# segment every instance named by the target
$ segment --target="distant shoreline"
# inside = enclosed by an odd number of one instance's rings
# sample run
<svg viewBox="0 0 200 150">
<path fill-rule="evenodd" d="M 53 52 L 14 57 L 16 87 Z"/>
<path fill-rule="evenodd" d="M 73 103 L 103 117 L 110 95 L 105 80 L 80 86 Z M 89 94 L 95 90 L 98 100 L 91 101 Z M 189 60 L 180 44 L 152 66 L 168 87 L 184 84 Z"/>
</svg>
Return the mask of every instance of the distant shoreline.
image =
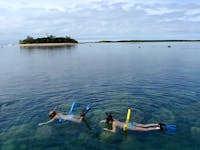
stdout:
<svg viewBox="0 0 200 150">
<path fill-rule="evenodd" d="M 106 41 L 99 41 L 95 43 L 117 43 L 122 42 L 120 43 L 127 42 L 200 42 L 200 40 L 125 40 L 111 41 L 107 40 L 109 41 L 104 40 Z"/>
<path fill-rule="evenodd" d="M 40 43 L 24 44 L 18 44 L 18 46 L 23 47 L 34 47 L 38 46 L 40 47 L 45 46 L 43 47 L 47 46 L 45 47 L 50 46 L 66 46 L 82 44 L 95 43 L 141 43 L 156 42 L 200 42 L 200 40 L 121 40 L 117 41 L 101 41 L 87 42 L 71 43 Z"/>
<path fill-rule="evenodd" d="M 45 46 L 66 46 L 71 45 L 69 46 L 73 45 L 77 45 L 79 43 L 35 43 L 33 44 L 17 44 L 21 47 L 29 47 L 42 46 L 40 47 Z"/>
</svg>

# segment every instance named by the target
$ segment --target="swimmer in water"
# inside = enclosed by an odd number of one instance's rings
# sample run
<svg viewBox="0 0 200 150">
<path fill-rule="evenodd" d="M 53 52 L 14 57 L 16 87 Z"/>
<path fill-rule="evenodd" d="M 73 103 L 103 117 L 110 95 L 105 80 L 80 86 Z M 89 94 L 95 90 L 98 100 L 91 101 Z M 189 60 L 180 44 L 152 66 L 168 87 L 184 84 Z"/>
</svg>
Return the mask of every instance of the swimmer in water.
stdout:
<svg viewBox="0 0 200 150">
<path fill-rule="evenodd" d="M 127 130 L 140 131 L 148 131 L 157 130 L 161 130 L 160 125 L 159 123 L 155 124 L 140 124 L 133 122 L 132 123 L 128 123 L 128 127 Z M 116 132 L 117 127 L 122 128 L 122 130 L 125 124 L 124 122 L 121 122 L 113 119 L 112 115 L 108 115 L 106 119 L 107 120 L 102 120 L 101 123 L 103 122 L 107 123 L 107 124 L 112 126 L 112 129 L 104 128 L 103 129 L 104 131 L 108 131 L 114 133 Z"/>
<path fill-rule="evenodd" d="M 46 122 L 37 124 L 40 126 L 43 125 L 48 124 L 56 120 L 60 121 L 58 122 L 69 121 L 77 123 L 81 123 L 85 115 L 84 109 L 80 114 L 80 116 L 72 115 L 73 114 L 65 115 L 61 113 L 57 113 L 55 112 L 57 111 L 53 110 L 49 112 L 49 116 L 50 120 Z"/>
</svg>

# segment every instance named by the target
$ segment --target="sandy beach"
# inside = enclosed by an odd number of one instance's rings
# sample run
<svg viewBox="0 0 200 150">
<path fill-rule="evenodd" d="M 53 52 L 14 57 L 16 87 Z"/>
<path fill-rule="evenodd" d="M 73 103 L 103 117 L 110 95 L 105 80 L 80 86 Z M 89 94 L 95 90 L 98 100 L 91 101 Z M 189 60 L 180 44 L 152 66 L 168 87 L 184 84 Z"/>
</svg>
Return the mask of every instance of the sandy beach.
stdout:
<svg viewBox="0 0 200 150">
<path fill-rule="evenodd" d="M 63 46 L 72 45 L 76 45 L 79 43 L 38 43 L 34 44 L 17 44 L 21 47 L 30 47 L 41 46 L 45 46 L 43 47 L 48 46 Z"/>
</svg>

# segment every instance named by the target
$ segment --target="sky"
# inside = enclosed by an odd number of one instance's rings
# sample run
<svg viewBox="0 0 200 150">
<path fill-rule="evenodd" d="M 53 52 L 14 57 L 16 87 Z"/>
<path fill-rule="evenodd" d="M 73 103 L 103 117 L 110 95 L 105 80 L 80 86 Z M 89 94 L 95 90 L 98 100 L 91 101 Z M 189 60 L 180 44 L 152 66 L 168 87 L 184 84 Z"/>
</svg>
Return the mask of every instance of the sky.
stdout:
<svg viewBox="0 0 200 150">
<path fill-rule="evenodd" d="M 80 41 L 116 40 L 125 40 L 132 39 L 136 40 L 173 39 L 200 39 L 200 0 L 123 0 L 48 0 L 34 0 L 30 1 L 26 0 L 0 0 L 0 43 L 13 42 L 17 42 L 29 35 L 35 38 L 49 35 L 62 36 L 69 36 Z"/>
</svg>

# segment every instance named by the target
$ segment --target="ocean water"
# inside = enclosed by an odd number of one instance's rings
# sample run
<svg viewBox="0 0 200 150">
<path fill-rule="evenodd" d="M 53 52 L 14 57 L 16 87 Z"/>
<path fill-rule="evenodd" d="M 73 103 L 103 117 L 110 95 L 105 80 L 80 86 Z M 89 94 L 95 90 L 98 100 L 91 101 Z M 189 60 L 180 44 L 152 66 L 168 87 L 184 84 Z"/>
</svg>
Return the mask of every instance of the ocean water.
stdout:
<svg viewBox="0 0 200 150">
<path fill-rule="evenodd" d="M 146 149 L 151 150 L 166 150 L 170 149 L 183 150 L 198 150 L 200 147 L 200 43 L 196 42 L 185 42 L 180 43 L 112 43 L 90 44 L 80 44 L 75 46 L 57 47 L 51 47 L 19 48 L 18 46 L 0 47 L 0 150 L 25 150 L 29 149 L 34 150 L 42 150 L 46 149 L 50 150 L 79 149 L 103 150 L 107 149 L 112 150 Z M 106 113 L 112 113 L 114 117 L 121 121 L 125 121 L 127 109 L 132 107 L 132 112 L 131 121 L 142 123 L 153 123 L 162 122 L 177 125 L 177 132 L 173 135 L 160 131 L 143 132 L 129 131 L 126 134 L 119 128 L 116 134 L 101 131 L 104 125 L 98 122 L 106 118 Z M 84 122 L 80 124 L 70 122 L 66 122 L 61 124 L 56 122 L 42 126 L 37 124 L 48 120 L 48 111 L 56 107 L 59 111 L 68 112 L 72 101 L 77 102 L 73 114 L 78 114 L 88 103 L 92 103 L 92 109 L 87 115 Z M 171 48 L 167 47 L 171 44 Z"/>
</svg>

